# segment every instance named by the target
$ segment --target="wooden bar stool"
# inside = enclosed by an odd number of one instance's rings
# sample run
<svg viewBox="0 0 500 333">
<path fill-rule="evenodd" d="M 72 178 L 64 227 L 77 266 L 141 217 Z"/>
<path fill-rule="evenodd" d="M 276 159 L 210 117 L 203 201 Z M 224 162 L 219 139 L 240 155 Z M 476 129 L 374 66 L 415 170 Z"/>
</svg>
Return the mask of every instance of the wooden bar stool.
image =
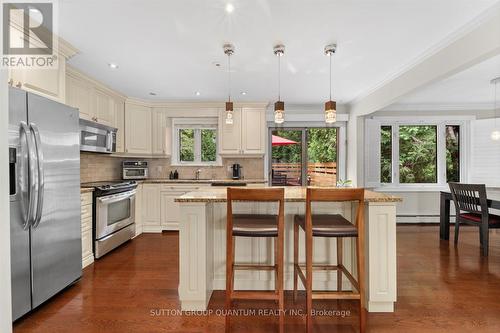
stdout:
<svg viewBox="0 0 500 333">
<path fill-rule="evenodd" d="M 232 300 L 273 300 L 277 301 L 280 312 L 279 321 L 280 332 L 283 330 L 284 316 L 283 268 L 284 254 L 284 189 L 280 188 L 253 189 L 227 188 L 227 223 L 226 262 L 226 307 L 229 313 L 232 306 Z M 234 264 L 235 246 L 235 237 L 270 237 L 274 238 L 274 265 L 242 264 Z M 275 291 L 234 291 L 234 270 L 271 270 L 275 272 Z M 233 214 L 233 201 L 256 202 L 279 202 L 278 215 L 262 214 Z M 226 331 L 229 331 L 230 316 L 226 314 Z"/>
<path fill-rule="evenodd" d="M 308 188 L 306 198 L 306 215 L 294 215 L 294 300 L 297 300 L 297 286 L 299 276 L 306 290 L 306 317 L 307 333 L 313 332 L 312 317 L 312 299 L 359 299 L 360 327 L 360 332 L 364 332 L 366 319 L 365 306 L 365 284 L 364 279 L 365 275 L 364 244 L 364 189 L 328 189 Z M 335 237 L 337 242 L 337 265 L 319 265 L 313 264 L 313 237 Z M 330 215 L 312 215 L 311 202 L 347 202 L 345 201 L 358 202 L 354 225 L 340 214 Z M 358 280 L 356 280 L 343 264 L 342 257 L 342 241 L 343 237 L 352 237 L 356 238 Z M 337 291 L 312 291 L 313 270 L 337 270 Z M 303 272 L 303 265 L 298 264 L 299 250 L 299 228 L 304 229 L 306 236 L 306 273 Z M 356 290 L 348 291 L 342 291 L 342 273 L 346 276 Z"/>
</svg>

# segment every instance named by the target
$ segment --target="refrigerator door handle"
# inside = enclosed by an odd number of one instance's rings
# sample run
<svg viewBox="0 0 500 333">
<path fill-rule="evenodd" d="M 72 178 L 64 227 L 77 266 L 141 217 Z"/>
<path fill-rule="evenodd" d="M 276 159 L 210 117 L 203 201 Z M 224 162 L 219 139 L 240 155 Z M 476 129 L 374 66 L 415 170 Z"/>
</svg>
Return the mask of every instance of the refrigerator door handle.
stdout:
<svg viewBox="0 0 500 333">
<path fill-rule="evenodd" d="M 35 219 L 36 209 L 36 194 L 38 185 L 38 181 L 36 176 L 35 163 L 36 156 L 34 154 L 34 144 L 30 131 L 26 122 L 22 121 L 20 124 L 20 134 L 26 137 L 27 154 L 28 166 L 28 184 L 27 188 L 28 194 L 28 198 L 27 211 L 25 217 L 26 219 L 22 229 L 26 230 L 32 225 Z"/>
<path fill-rule="evenodd" d="M 33 226 L 34 228 L 38 227 L 41 220 L 43 207 L 44 195 L 44 161 L 43 152 L 41 144 L 40 134 L 38 128 L 35 123 L 30 123 L 30 129 L 35 139 L 36 155 L 37 159 L 38 171 L 38 179 L 37 202 L 37 206 L 35 218 Z"/>
</svg>

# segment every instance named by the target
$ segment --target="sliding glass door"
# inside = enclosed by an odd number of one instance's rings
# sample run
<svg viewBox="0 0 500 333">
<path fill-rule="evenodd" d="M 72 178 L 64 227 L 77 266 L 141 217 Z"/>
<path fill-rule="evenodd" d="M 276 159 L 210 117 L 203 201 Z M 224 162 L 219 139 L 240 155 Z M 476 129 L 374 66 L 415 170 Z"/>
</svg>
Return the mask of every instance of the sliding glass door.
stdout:
<svg viewBox="0 0 500 333">
<path fill-rule="evenodd" d="M 337 181 L 338 139 L 338 129 L 334 127 L 332 128 L 292 128 L 270 129 L 269 133 L 270 137 L 269 140 L 271 148 L 269 156 L 270 160 L 270 178 L 273 186 L 335 186 Z"/>
</svg>

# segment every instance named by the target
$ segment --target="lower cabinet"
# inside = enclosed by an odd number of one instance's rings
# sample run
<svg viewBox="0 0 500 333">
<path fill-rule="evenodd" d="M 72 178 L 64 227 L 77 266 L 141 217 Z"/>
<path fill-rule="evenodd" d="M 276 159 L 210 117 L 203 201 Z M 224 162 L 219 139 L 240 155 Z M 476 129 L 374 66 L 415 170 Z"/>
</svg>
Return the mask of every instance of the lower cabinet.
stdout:
<svg viewBox="0 0 500 333">
<path fill-rule="evenodd" d="M 81 193 L 81 217 L 82 239 L 82 268 L 87 266 L 94 262 L 93 250 L 92 241 L 92 192 L 86 193 Z"/>
<path fill-rule="evenodd" d="M 160 232 L 164 230 L 179 230 L 180 210 L 179 203 L 175 202 L 175 198 L 192 191 L 197 190 L 208 185 L 192 184 L 167 184 L 143 184 L 142 209 L 142 220 L 143 224 L 142 229 L 143 232 Z"/>
<path fill-rule="evenodd" d="M 143 184 L 138 184 L 136 191 L 135 212 L 135 217 L 136 231 L 135 238 L 143 232 L 142 212 Z"/>
</svg>

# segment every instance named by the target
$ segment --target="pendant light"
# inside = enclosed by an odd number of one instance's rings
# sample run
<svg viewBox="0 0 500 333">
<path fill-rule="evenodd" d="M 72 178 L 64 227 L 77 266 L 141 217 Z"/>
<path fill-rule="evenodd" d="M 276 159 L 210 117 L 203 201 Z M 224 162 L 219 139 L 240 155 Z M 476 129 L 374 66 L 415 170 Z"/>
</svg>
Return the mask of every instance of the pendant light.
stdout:
<svg viewBox="0 0 500 333">
<path fill-rule="evenodd" d="M 233 103 L 231 100 L 231 64 L 230 59 L 234 52 L 234 46 L 231 44 L 225 44 L 223 47 L 224 53 L 227 55 L 228 59 L 228 100 L 225 104 L 225 112 L 226 110 L 225 117 L 225 123 L 231 125 L 233 124 Z"/>
<path fill-rule="evenodd" d="M 324 50 L 325 54 L 329 57 L 329 66 L 330 64 L 329 73 L 329 77 L 330 91 L 329 89 L 330 96 L 329 100 L 325 104 L 325 121 L 327 124 L 336 123 L 336 102 L 332 100 L 332 58 L 336 51 L 336 44 L 331 44 L 326 46 L 325 46 Z"/>
<path fill-rule="evenodd" d="M 499 108 L 498 103 L 498 94 L 497 96 L 498 88 L 498 84 L 500 84 L 500 77 L 494 78 L 496 79 L 491 80 L 491 84 L 493 84 L 495 88 L 494 89 L 494 119 L 495 125 L 494 129 L 491 134 L 491 139 L 495 141 L 499 141 L 500 139 L 500 129 L 498 125 L 498 120 L 499 116 L 497 113 L 497 109 Z"/>
<path fill-rule="evenodd" d="M 277 124 L 282 124 L 284 121 L 284 114 L 285 110 L 284 107 L 284 103 L 285 102 L 281 101 L 280 91 L 281 61 L 281 57 L 284 55 L 285 47 L 284 45 L 276 45 L 273 50 L 274 50 L 274 54 L 278 57 L 278 100 L 279 101 L 275 102 L 274 109 L 274 122 Z"/>
</svg>

